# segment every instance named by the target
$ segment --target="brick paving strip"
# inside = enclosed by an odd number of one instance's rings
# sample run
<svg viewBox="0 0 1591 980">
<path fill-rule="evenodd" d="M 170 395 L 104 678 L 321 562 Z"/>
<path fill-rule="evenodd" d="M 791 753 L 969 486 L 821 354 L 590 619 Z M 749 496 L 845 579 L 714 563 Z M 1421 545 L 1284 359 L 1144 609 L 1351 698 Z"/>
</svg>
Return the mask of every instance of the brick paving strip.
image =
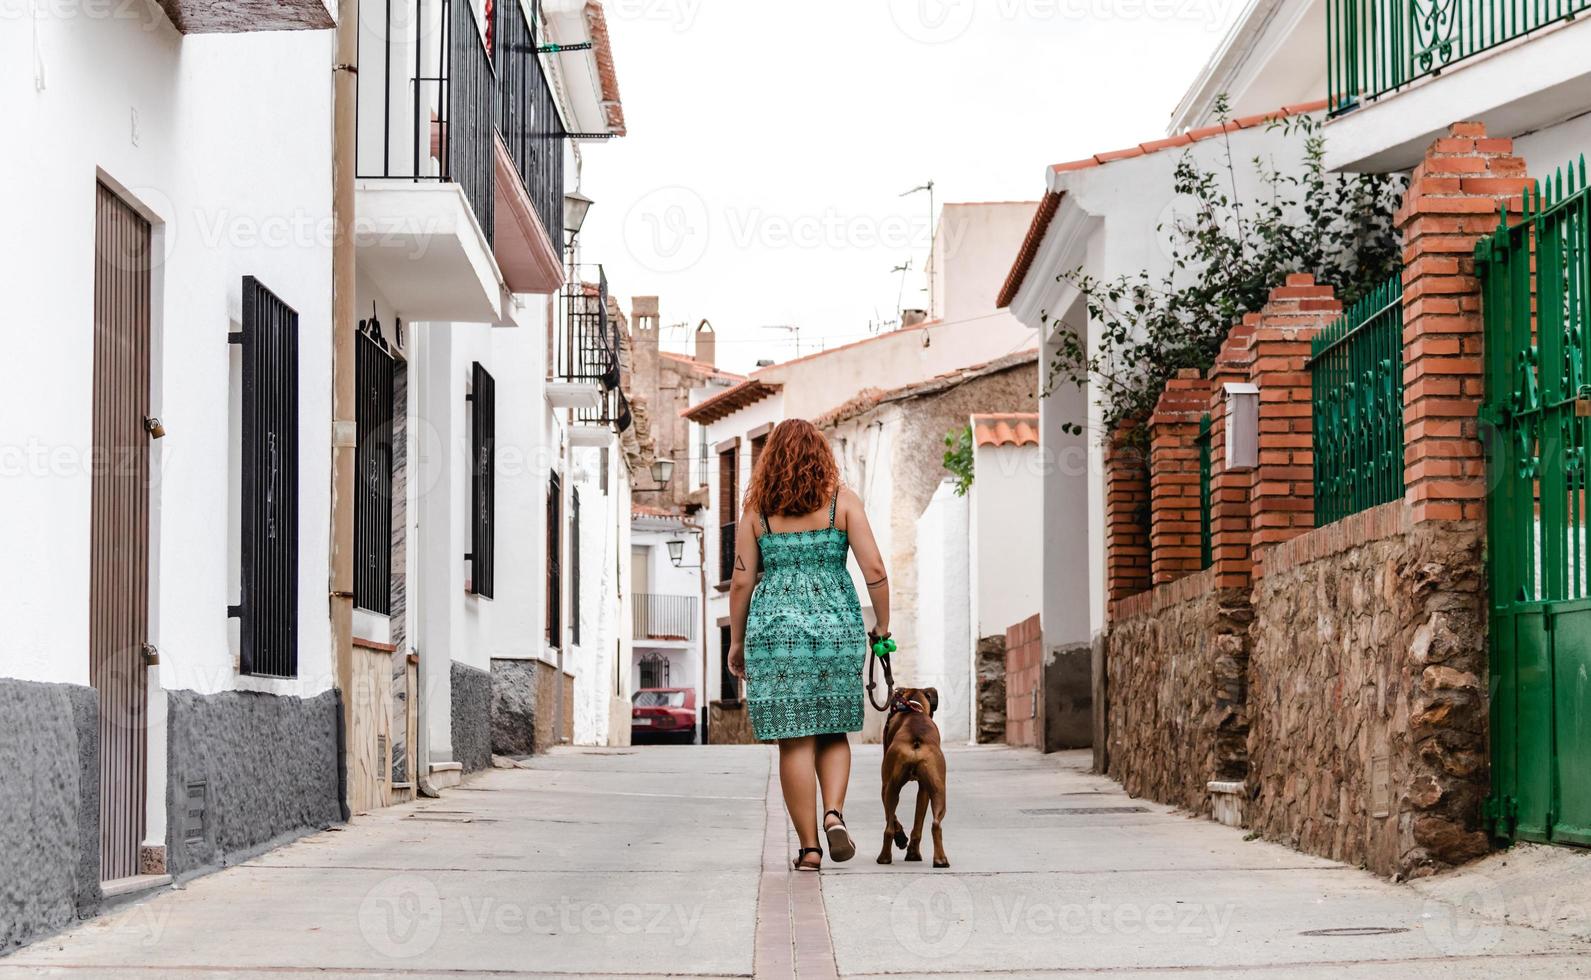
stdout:
<svg viewBox="0 0 1591 980">
<path fill-rule="evenodd" d="M 793 871 L 789 865 L 797 845 L 784 808 L 779 782 L 777 751 L 775 747 L 771 761 L 766 800 L 766 818 L 761 879 L 759 884 L 755 949 L 755 976 L 760 980 L 838 978 L 837 968 L 818 874 Z"/>
</svg>

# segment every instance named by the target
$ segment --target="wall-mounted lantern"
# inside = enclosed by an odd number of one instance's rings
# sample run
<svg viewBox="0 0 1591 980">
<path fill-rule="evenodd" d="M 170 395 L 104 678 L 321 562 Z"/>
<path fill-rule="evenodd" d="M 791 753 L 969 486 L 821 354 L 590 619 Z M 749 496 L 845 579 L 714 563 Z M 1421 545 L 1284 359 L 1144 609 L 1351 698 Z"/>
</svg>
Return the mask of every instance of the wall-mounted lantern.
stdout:
<svg viewBox="0 0 1591 980">
<path fill-rule="evenodd" d="M 1230 382 L 1223 385 L 1227 403 L 1227 413 L 1225 439 L 1225 469 L 1229 471 L 1243 471 L 1255 469 L 1258 464 L 1259 438 L 1259 387 L 1249 382 Z"/>
<path fill-rule="evenodd" d="M 682 565 L 685 541 L 680 539 L 665 541 L 671 564 L 676 568 L 687 569 L 696 569 L 702 567 L 701 565 Z"/>
</svg>

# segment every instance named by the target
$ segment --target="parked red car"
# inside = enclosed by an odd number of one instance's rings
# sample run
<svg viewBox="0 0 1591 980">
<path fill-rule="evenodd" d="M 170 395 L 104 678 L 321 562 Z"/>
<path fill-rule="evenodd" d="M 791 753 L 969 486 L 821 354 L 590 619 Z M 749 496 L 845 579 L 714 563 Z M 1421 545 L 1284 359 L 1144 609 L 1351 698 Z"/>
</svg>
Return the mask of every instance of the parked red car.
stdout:
<svg viewBox="0 0 1591 980">
<path fill-rule="evenodd" d="M 694 743 L 696 734 L 696 711 L 694 690 L 682 688 L 649 688 L 636 691 L 632 699 L 632 742 L 638 742 L 649 737 L 661 741 L 676 741 L 686 744 Z"/>
</svg>

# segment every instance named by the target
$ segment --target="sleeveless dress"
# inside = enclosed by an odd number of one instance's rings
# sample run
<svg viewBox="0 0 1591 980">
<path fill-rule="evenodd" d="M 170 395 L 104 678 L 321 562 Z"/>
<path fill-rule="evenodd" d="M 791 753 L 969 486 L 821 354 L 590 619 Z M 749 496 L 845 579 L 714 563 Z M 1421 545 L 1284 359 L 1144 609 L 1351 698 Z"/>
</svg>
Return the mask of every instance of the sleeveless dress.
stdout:
<svg viewBox="0 0 1591 980">
<path fill-rule="evenodd" d="M 758 544 L 764 573 L 752 596 L 744 642 L 748 712 L 756 739 L 767 741 L 811 735 L 860 731 L 863 723 L 862 668 L 866 651 L 866 630 L 853 582 L 847 568 L 848 536 L 834 525 L 837 493 L 829 508 L 829 527 L 809 531 L 772 532 L 764 515 Z"/>
</svg>

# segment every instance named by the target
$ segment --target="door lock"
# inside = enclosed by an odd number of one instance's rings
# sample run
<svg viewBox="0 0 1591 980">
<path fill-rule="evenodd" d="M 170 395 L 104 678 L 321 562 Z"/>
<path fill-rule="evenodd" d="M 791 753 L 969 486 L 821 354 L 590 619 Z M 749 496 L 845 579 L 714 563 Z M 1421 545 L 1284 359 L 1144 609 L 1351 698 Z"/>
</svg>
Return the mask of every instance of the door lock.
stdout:
<svg viewBox="0 0 1591 980">
<path fill-rule="evenodd" d="M 143 421 L 143 427 L 152 439 L 159 439 L 164 437 L 166 433 L 162 421 L 157 417 L 145 417 Z"/>
<path fill-rule="evenodd" d="M 145 666 L 159 666 L 159 652 L 157 647 L 152 643 L 146 641 L 142 645 L 142 653 L 144 660 Z"/>
</svg>

